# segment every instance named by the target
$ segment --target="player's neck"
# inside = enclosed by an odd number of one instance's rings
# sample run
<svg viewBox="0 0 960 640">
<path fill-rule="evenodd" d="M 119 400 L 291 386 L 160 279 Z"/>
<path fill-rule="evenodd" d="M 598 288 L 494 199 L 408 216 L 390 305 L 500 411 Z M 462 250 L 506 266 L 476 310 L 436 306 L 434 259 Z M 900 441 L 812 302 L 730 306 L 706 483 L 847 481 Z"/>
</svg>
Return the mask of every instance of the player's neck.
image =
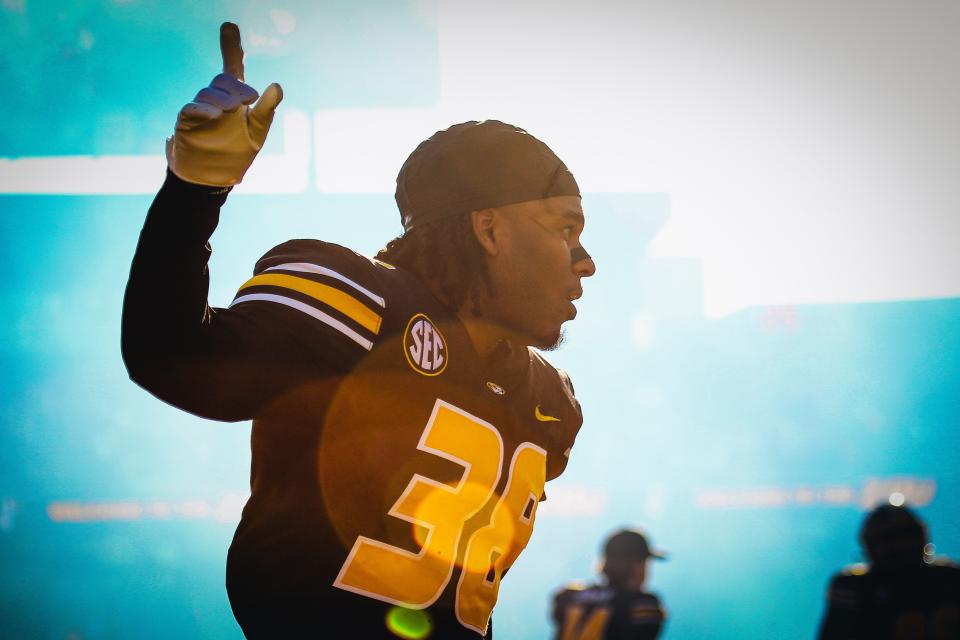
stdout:
<svg viewBox="0 0 960 640">
<path fill-rule="evenodd" d="M 468 298 L 456 313 L 467 332 L 478 356 L 485 362 L 493 358 L 500 359 L 504 356 L 504 346 L 508 347 L 507 352 L 528 346 L 529 342 L 520 335 L 505 328 L 502 324 L 491 321 L 487 314 L 477 313 L 472 298 Z"/>
<path fill-rule="evenodd" d="M 461 309 L 458 315 L 468 334 L 475 350 L 482 360 L 488 360 L 504 341 L 510 341 L 511 337 L 503 329 L 492 324 L 481 317 L 477 317 L 469 310 Z"/>
<path fill-rule="evenodd" d="M 627 589 L 634 591 L 645 591 L 645 582 L 646 582 L 644 577 L 640 577 L 639 579 L 636 578 L 629 581 L 626 584 Z"/>
</svg>

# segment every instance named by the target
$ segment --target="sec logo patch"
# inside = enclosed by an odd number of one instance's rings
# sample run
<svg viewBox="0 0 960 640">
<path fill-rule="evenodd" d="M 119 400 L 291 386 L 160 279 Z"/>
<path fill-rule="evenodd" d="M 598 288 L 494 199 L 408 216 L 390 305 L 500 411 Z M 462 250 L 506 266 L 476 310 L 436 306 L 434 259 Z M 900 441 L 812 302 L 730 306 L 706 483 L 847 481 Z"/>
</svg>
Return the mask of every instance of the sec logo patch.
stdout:
<svg viewBox="0 0 960 640">
<path fill-rule="evenodd" d="M 448 359 L 447 344 L 443 336 L 436 326 L 426 315 L 418 313 L 412 317 L 408 323 L 403 340 L 405 355 L 410 366 L 419 373 L 429 376 L 436 376 L 443 372 L 446 367 Z"/>
</svg>

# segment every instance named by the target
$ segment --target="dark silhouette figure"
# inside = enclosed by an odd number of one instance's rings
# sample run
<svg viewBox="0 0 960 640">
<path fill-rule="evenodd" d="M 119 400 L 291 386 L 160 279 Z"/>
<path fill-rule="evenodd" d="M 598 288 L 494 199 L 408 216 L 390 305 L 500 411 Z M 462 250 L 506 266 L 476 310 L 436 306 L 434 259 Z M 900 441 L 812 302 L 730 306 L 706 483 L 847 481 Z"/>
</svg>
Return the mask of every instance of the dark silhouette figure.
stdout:
<svg viewBox="0 0 960 640">
<path fill-rule="evenodd" d="M 587 585 L 574 583 L 567 585 L 554 596 L 552 613 L 556 628 L 555 640 L 652 640 L 657 637 L 664 623 L 666 615 L 658 597 L 644 589 L 647 578 L 647 564 L 650 559 L 665 559 L 661 552 L 651 550 L 646 538 L 640 531 L 625 529 L 613 533 L 605 542 L 602 572 L 605 578 L 600 583 Z"/>
<path fill-rule="evenodd" d="M 820 628 L 819 640 L 862 639 L 879 640 L 894 639 L 899 640 L 960 639 L 960 568 L 951 563 L 933 560 L 927 552 L 929 540 L 925 525 L 911 509 L 886 504 L 873 509 L 865 519 L 860 532 L 860 541 L 869 564 L 849 567 L 832 578 L 828 595 L 828 607 Z"/>
</svg>

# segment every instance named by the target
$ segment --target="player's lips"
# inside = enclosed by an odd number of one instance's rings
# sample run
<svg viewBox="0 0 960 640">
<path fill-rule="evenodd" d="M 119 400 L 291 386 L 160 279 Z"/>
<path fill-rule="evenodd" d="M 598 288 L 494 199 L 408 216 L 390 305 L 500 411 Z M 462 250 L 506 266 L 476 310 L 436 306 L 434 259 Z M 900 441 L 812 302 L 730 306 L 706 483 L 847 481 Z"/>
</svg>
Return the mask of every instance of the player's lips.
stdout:
<svg viewBox="0 0 960 640">
<path fill-rule="evenodd" d="M 582 296 L 582 289 L 578 288 L 577 289 L 570 291 L 567 296 L 567 310 L 568 320 L 575 318 L 577 314 L 577 310 L 573 303 L 573 302 Z"/>
</svg>

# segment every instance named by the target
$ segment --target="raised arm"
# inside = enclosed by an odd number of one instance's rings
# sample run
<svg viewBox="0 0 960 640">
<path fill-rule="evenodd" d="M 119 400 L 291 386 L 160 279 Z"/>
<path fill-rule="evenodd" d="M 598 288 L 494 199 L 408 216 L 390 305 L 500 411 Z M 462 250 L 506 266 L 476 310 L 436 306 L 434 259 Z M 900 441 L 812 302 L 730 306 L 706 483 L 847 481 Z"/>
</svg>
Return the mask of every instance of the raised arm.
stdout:
<svg viewBox="0 0 960 640">
<path fill-rule="evenodd" d="M 214 309 L 207 305 L 209 241 L 230 188 L 240 182 L 265 140 L 282 92 L 278 84 L 272 84 L 257 101 L 258 93 L 243 82 L 243 54 L 237 25 L 225 23 L 219 32 L 224 71 L 180 110 L 173 136 L 167 142 L 168 176 L 149 210 L 134 257 L 124 299 L 121 342 L 123 358 L 132 379 L 158 397 L 192 413 L 220 420 L 239 420 L 252 417 L 264 401 L 300 374 L 300 365 L 286 361 L 282 354 L 292 351 L 278 343 L 292 338 L 275 330 L 255 311 L 244 314 Z"/>
</svg>

